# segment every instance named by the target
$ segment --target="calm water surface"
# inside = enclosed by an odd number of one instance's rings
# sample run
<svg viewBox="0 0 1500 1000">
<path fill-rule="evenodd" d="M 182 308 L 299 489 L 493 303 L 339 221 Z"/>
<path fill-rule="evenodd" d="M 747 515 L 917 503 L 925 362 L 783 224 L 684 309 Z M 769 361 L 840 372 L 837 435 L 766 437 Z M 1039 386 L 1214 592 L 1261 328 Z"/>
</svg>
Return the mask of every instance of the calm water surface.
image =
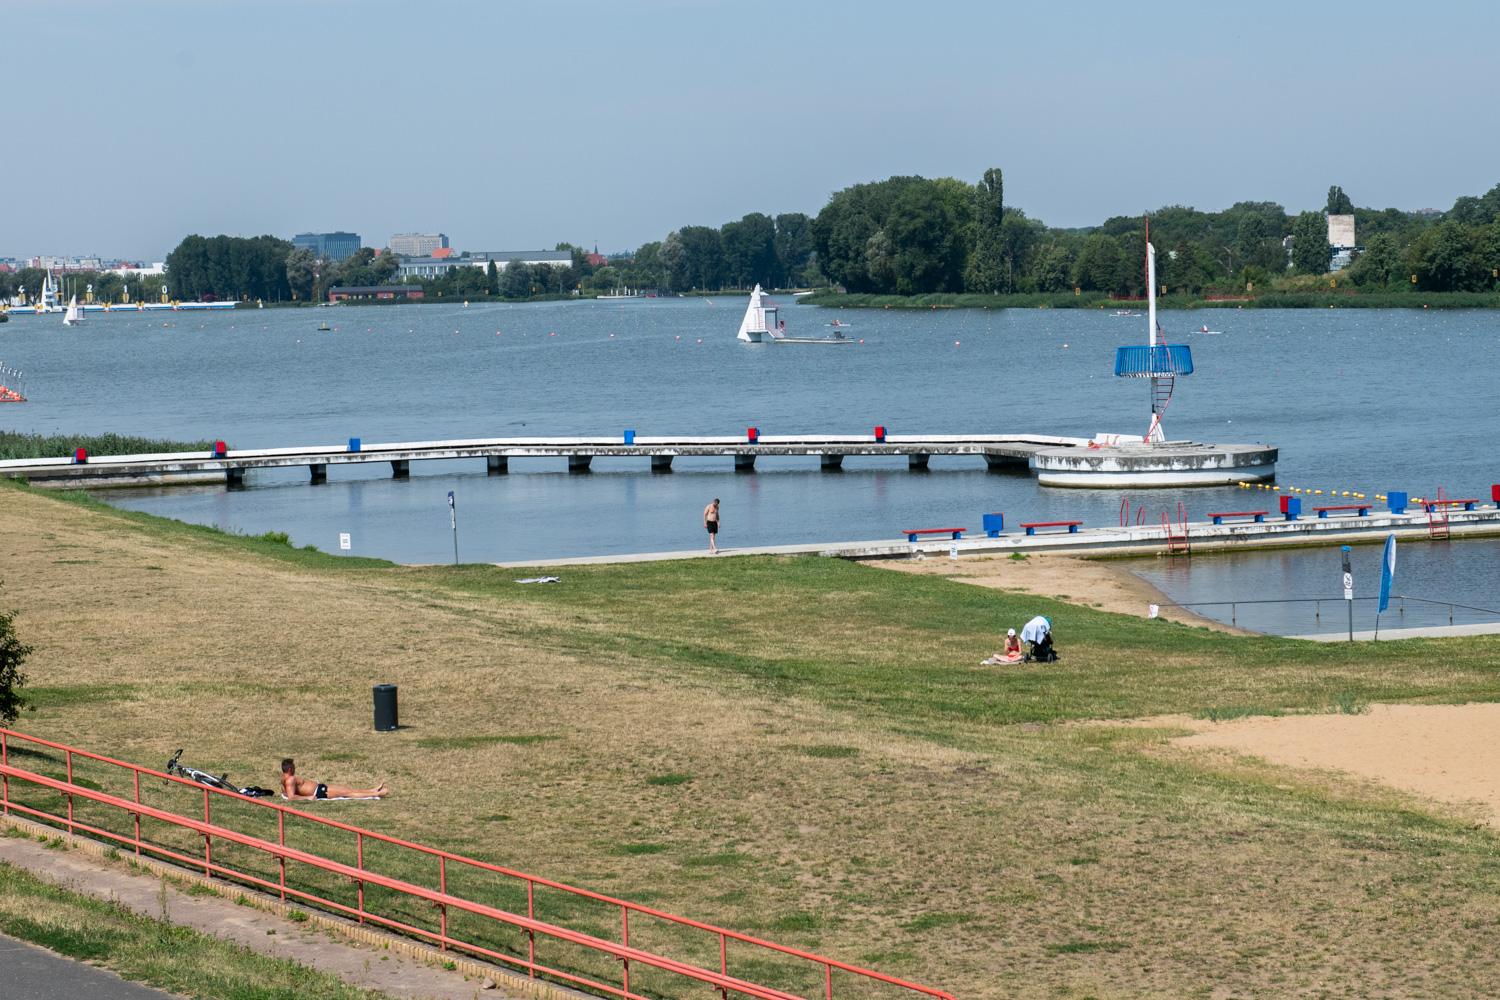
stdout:
<svg viewBox="0 0 1500 1000">
<path fill-rule="evenodd" d="M 793 333 L 819 335 L 836 315 L 867 343 L 842 346 L 743 344 L 734 340 L 744 297 L 603 303 L 440 305 L 98 316 L 80 328 L 64 328 L 57 317 L 16 317 L 0 328 L 0 361 L 29 372 L 31 402 L 0 410 L 4 427 L 47 433 L 114 431 L 158 437 L 225 439 L 238 448 L 511 435 L 654 433 L 867 433 L 878 424 L 895 433 L 1027 432 L 1072 435 L 1145 431 L 1149 412 L 1143 383 L 1111 377 L 1115 347 L 1144 342 L 1145 321 L 1098 310 L 835 310 L 782 304 Z M 698 512 L 714 496 L 723 498 L 723 546 L 887 538 L 908 527 L 977 526 L 982 512 L 1003 510 L 1014 520 L 1082 519 L 1088 526 L 1118 522 L 1120 492 L 1042 488 L 1027 474 L 988 472 L 979 458 L 934 458 L 930 473 L 909 473 L 903 460 L 849 459 L 842 473 L 821 473 L 815 459 L 762 459 L 754 474 L 735 474 L 730 459 L 678 459 L 672 474 L 652 474 L 646 459 L 596 459 L 592 474 L 569 475 L 564 460 L 513 460 L 509 476 L 487 477 L 482 462 L 415 463 L 410 481 L 391 481 L 387 465 L 332 470 L 327 485 L 308 486 L 305 469 L 251 473 L 243 491 L 218 487 L 107 491 L 106 498 L 122 506 L 243 531 L 287 530 L 296 542 L 336 550 L 341 531 L 353 535 L 353 553 L 417 563 L 452 560 L 446 492 L 458 494 L 461 558 L 472 561 L 681 549 L 706 545 Z M 1500 368 L 1500 317 L 1497 313 L 1375 310 L 1215 310 L 1162 314 L 1169 340 L 1193 345 L 1197 372 L 1181 380 L 1164 422 L 1171 438 L 1277 444 L 1282 485 L 1382 493 L 1392 489 L 1484 497 L 1499 478 L 1496 373 Z M 1152 520 L 1181 500 L 1190 514 L 1271 504 L 1264 492 L 1216 488 L 1134 492 Z M 1193 579 L 1231 579 L 1248 592 L 1287 587 L 1286 576 L 1247 556 L 1224 573 L 1193 570 Z M 1460 571 L 1488 584 L 1495 551 L 1486 547 Z M 1186 576 L 1160 579 L 1168 593 L 1186 593 Z M 1299 553 L 1264 557 L 1301 566 Z"/>
</svg>

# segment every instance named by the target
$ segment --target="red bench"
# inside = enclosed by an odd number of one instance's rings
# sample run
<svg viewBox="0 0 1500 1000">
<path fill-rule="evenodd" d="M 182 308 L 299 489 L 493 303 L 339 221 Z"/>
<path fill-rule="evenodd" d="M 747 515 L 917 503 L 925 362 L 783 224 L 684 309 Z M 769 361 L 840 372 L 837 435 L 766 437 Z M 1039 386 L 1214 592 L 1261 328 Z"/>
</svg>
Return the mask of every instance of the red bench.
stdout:
<svg viewBox="0 0 1500 1000">
<path fill-rule="evenodd" d="M 1435 507 L 1453 507 L 1462 506 L 1465 511 L 1473 511 L 1479 502 L 1477 499 L 1454 499 L 1456 500 L 1436 501 L 1425 501 L 1421 504 L 1427 512 L 1431 513 Z"/>
<path fill-rule="evenodd" d="M 1219 525 L 1223 523 L 1223 518 L 1228 517 L 1253 517 L 1254 523 L 1262 523 L 1270 511 L 1248 511 L 1244 512 L 1232 512 L 1210 513 L 1208 515 L 1211 519 L 1213 524 Z"/>
<path fill-rule="evenodd" d="M 907 537 L 909 542 L 913 543 L 917 541 L 917 536 L 929 534 L 951 534 L 952 539 L 961 539 L 964 532 L 968 530 L 967 528 L 944 528 L 942 529 L 932 529 L 904 530 L 903 532 Z"/>
<path fill-rule="evenodd" d="M 1354 504 L 1352 505 L 1344 505 L 1315 507 L 1312 509 L 1318 512 L 1318 517 L 1326 519 L 1329 511 L 1357 510 L 1356 517 L 1367 517 L 1372 505 L 1362 504 Z"/>
<path fill-rule="evenodd" d="M 1020 526 L 1025 530 L 1025 534 L 1029 536 L 1034 535 L 1037 528 L 1066 527 L 1069 533 L 1077 533 L 1079 526 L 1083 523 L 1080 521 L 1066 521 L 1062 522 L 1044 522 L 1027 524 L 1023 522 Z"/>
</svg>

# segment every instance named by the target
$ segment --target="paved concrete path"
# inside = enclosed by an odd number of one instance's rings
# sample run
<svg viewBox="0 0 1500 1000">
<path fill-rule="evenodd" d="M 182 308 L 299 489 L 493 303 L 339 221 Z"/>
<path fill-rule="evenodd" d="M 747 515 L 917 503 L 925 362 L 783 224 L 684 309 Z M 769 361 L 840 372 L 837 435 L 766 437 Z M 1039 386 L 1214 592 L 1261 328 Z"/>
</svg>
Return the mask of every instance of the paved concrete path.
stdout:
<svg viewBox="0 0 1500 1000">
<path fill-rule="evenodd" d="M 1467 636 L 1493 634 L 1500 634 L 1500 623 L 1458 625 L 1409 628 L 1382 628 L 1379 633 L 1380 640 L 1390 640 L 1431 637 Z M 1349 632 L 1340 632 L 1287 636 L 1291 638 L 1323 642 L 1349 642 Z M 1354 631 L 1354 641 L 1371 641 L 1375 639 L 1375 631 Z"/>
<path fill-rule="evenodd" d="M 0 935 L 0 1000 L 75 1000 L 81 996 L 95 1000 L 162 1000 L 172 995 L 121 979 L 114 973 L 58 955 L 43 948 Z"/>
<path fill-rule="evenodd" d="M 437 967 L 430 967 L 398 953 L 340 941 L 329 934 L 254 907 L 240 906 L 228 899 L 209 895 L 190 895 L 168 887 L 166 918 L 172 923 L 230 940 L 261 954 L 288 960 L 339 976 L 351 984 L 415 1000 L 477 1000 L 481 996 L 505 996 L 504 989 L 480 993 L 480 982 Z M 118 900 L 133 911 L 161 919 L 160 880 L 146 873 L 132 874 L 125 864 L 104 862 L 77 850 L 51 850 L 32 838 L 0 838 L 0 859 L 84 894 Z M 134 1000 L 137 996 L 156 1000 L 164 994 L 138 986 L 139 993 L 76 991 L 34 994 L 38 998 L 96 996 Z M 9 977 L 0 973 L 0 1000 L 34 995 L 10 992 Z M 123 990 L 130 986 L 110 974 L 114 987 Z M 8 970 L 8 957 L 0 952 L 0 970 Z M 66 959 L 56 959 L 73 967 L 90 968 Z"/>
</svg>

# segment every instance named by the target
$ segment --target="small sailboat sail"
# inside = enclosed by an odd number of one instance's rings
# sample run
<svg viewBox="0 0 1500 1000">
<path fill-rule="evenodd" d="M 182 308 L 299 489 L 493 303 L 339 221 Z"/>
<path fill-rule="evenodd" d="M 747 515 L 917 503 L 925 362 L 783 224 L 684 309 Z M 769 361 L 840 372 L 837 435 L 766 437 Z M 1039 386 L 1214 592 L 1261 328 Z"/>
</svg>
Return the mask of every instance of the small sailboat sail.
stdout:
<svg viewBox="0 0 1500 1000">
<path fill-rule="evenodd" d="M 71 299 L 64 316 L 63 323 L 68 326 L 76 325 L 80 322 L 81 316 L 81 312 L 77 302 L 76 294 Z"/>
<path fill-rule="evenodd" d="M 767 302 L 763 297 L 761 286 L 757 284 L 751 294 L 747 310 L 736 338 L 742 341 L 759 343 L 768 332 L 774 340 L 782 334 L 777 319 L 778 307 Z"/>
</svg>

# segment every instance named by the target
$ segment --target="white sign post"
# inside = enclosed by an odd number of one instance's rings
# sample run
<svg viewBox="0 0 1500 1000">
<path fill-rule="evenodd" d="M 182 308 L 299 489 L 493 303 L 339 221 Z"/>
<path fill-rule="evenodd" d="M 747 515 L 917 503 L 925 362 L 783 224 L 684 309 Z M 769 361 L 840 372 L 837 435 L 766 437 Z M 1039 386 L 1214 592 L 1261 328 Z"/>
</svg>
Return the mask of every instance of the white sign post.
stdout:
<svg viewBox="0 0 1500 1000">
<path fill-rule="evenodd" d="M 351 537 L 349 533 L 341 533 L 339 537 L 340 539 L 340 550 L 351 550 Z"/>
<path fill-rule="evenodd" d="M 1353 589 L 1353 581 L 1350 562 L 1351 547 L 1342 545 L 1342 561 L 1344 596 L 1348 610 L 1348 627 L 1349 641 L 1353 643 L 1352 615 Z"/>
</svg>

